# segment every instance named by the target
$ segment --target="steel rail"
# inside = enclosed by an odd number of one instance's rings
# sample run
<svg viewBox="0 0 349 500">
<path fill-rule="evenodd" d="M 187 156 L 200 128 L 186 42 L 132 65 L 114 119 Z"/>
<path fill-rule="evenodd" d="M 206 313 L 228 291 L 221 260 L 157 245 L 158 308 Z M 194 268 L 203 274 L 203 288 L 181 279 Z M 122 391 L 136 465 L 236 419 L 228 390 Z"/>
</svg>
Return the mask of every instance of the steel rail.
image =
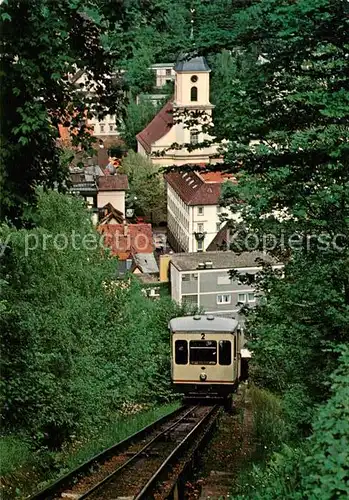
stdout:
<svg viewBox="0 0 349 500">
<path fill-rule="evenodd" d="M 160 466 L 155 472 L 143 488 L 134 496 L 134 500 L 143 500 L 147 498 L 155 498 L 152 496 L 147 496 L 154 487 L 159 480 L 159 476 L 172 460 L 172 459 L 176 457 L 188 443 L 195 434 L 200 427 L 214 414 L 218 410 L 219 406 L 215 405 L 207 412 L 193 428 L 167 457 Z"/>
<path fill-rule="evenodd" d="M 94 494 L 98 490 L 102 488 L 105 484 L 113 479 L 140 456 L 155 442 L 164 435 L 179 425 L 190 414 L 197 408 L 200 406 L 198 405 L 193 407 L 192 407 L 181 417 L 166 429 L 159 433 L 137 452 L 133 455 L 124 463 L 103 479 L 87 491 L 80 496 L 79 495 L 79 500 L 84 500 Z"/>
<path fill-rule="evenodd" d="M 130 436 L 106 449 L 101 452 L 66 474 L 45 488 L 27 498 L 27 500 L 51 500 L 65 490 L 72 486 L 73 481 L 86 475 L 93 466 L 97 465 L 101 465 L 118 452 L 122 452 L 128 446 L 132 443 L 138 441 L 161 425 L 173 419 L 185 409 L 189 405 L 184 405 L 168 414 L 161 417 L 158 420 L 136 432 Z"/>
</svg>

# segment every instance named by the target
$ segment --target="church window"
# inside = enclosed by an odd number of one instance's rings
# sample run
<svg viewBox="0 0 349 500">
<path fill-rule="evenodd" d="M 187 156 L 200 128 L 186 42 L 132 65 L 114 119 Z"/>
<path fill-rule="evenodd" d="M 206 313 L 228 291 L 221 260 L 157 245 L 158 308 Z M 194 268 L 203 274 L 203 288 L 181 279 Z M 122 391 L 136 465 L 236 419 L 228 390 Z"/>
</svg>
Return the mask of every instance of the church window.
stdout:
<svg viewBox="0 0 349 500">
<path fill-rule="evenodd" d="M 194 83 L 198 81 L 198 77 L 195 75 L 194 74 L 191 78 L 191 81 Z"/>
<path fill-rule="evenodd" d="M 198 100 L 198 90 L 196 86 L 192 86 L 194 87 L 191 87 L 191 95 L 190 93 L 191 101 L 193 102 Z"/>
</svg>

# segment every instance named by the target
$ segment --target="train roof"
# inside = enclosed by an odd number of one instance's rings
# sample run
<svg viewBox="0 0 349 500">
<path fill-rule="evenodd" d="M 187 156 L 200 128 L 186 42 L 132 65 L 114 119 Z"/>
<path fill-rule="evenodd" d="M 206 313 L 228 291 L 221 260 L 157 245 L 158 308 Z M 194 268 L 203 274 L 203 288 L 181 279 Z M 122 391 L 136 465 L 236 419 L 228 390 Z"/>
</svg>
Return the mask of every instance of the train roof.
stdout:
<svg viewBox="0 0 349 500">
<path fill-rule="evenodd" d="M 169 322 L 169 327 L 172 332 L 181 331 L 199 331 L 222 332 L 234 332 L 239 324 L 237 320 L 230 318 L 208 315 L 197 315 L 195 316 L 186 316 L 182 317 L 174 318 Z"/>
</svg>

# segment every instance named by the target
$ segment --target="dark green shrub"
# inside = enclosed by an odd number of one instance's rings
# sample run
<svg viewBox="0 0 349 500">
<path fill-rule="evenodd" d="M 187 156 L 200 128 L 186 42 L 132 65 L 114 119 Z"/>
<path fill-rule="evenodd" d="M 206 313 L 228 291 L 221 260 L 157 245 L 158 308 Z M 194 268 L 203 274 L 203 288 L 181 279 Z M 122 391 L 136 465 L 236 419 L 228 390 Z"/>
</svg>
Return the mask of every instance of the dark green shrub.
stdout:
<svg viewBox="0 0 349 500">
<path fill-rule="evenodd" d="M 349 345 L 344 345 L 338 367 L 331 378 L 331 385 L 332 395 L 328 401 L 319 411 L 313 425 L 313 434 L 309 440 L 310 450 L 306 459 L 303 475 L 303 484 L 306 496 L 310 499 L 328 500 L 336 498 L 348 498 L 349 494 Z"/>
<path fill-rule="evenodd" d="M 38 446 L 57 448 L 74 434 L 86 432 L 108 421 L 125 401 L 156 402 L 158 396 L 163 401 L 169 393 L 169 333 L 167 327 L 170 318 L 180 313 L 179 308 L 168 298 L 152 302 L 143 295 L 136 281 L 113 282 L 117 263 L 115 258 L 110 258 L 102 248 L 91 249 L 91 245 L 68 244 L 64 249 L 62 242 L 74 233 L 80 236 L 75 241 L 80 242 L 84 236 L 93 242 L 96 235 L 89 216 L 81 200 L 52 192 L 39 195 L 38 209 L 35 215 L 36 228 L 29 230 L 18 230 L 5 226 L 1 228 L 2 241 L 7 241 L 10 249 L 2 258 L 2 271 L 6 282 L 2 286 L 0 299 L 1 359 L 4 428 L 10 430 L 23 430 L 32 435 Z M 38 242 L 35 249 L 29 250 L 28 240 L 34 248 L 34 241 Z M 54 244 L 54 239 L 59 234 L 60 245 Z"/>
</svg>

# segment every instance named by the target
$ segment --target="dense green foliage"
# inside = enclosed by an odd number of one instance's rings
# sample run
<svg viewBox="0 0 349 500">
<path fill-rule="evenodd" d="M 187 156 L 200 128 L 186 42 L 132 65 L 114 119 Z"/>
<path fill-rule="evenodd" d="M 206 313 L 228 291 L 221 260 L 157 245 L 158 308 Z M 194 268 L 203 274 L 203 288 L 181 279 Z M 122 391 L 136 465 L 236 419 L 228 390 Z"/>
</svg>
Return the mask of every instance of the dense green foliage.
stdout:
<svg viewBox="0 0 349 500">
<path fill-rule="evenodd" d="M 138 102 L 131 100 L 126 109 L 126 115 L 120 130 L 120 135 L 128 148 L 135 151 L 137 150 L 137 142 L 136 135 L 146 127 L 154 117 L 160 108 L 154 105 L 149 99 L 140 98 Z"/>
<path fill-rule="evenodd" d="M 137 282 L 115 282 L 116 259 L 106 257 L 105 252 L 95 244 L 100 242 L 91 224 L 90 218 L 81 201 L 52 192 L 39 196 L 35 230 L 17 230 L 6 226 L 2 226 L 2 239 L 9 245 L 2 258 L 2 270 L 6 281 L 2 287 L 1 299 L 5 306 L 1 312 L 2 352 L 1 360 L 3 411 L 4 425 L 9 429 L 24 429 L 40 441 L 47 441 L 50 446 L 59 445 L 77 430 L 83 431 L 109 418 L 124 401 L 150 401 L 168 397 L 169 377 L 167 366 L 169 347 L 167 326 L 169 318 L 179 312 L 168 298 L 153 302 L 144 297 Z"/>
<path fill-rule="evenodd" d="M 0 7 L 0 27 L 2 35 L 1 74 L 1 159 L 0 163 L 1 219 L 8 217 L 13 221 L 21 217 L 27 205 L 35 203 L 35 189 L 38 184 L 52 187 L 55 181 L 62 185 L 67 172 L 62 168 L 59 160 L 58 135 L 58 125 L 70 125 L 75 144 L 88 148 L 92 137 L 87 133 L 84 120 L 86 112 L 100 114 L 122 110 L 121 82 L 109 78 L 112 65 L 111 59 L 101 44 L 101 36 L 106 29 L 105 23 L 96 23 L 88 13 L 99 9 L 101 14 L 108 11 L 109 0 L 23 0 L 19 2 L 12 0 L 4 0 Z M 71 76 L 81 69 L 86 69 L 86 89 L 90 90 L 94 82 L 98 82 L 94 93 L 82 93 L 71 80 Z M 113 13 L 115 21 L 123 22 L 124 10 L 122 2 Z M 17 33 L 21 26 L 21 36 Z"/>
<path fill-rule="evenodd" d="M 120 172 L 128 174 L 129 186 L 130 186 L 128 195 L 137 214 L 145 216 L 154 223 L 159 223 L 166 220 L 166 202 L 165 187 L 157 168 L 150 160 L 139 154 L 131 151 L 123 158 L 121 166 Z"/>
<path fill-rule="evenodd" d="M 349 496 L 349 474 L 348 470 L 349 456 L 349 386 L 348 382 L 349 368 L 349 348 L 347 344 L 341 348 L 341 356 L 339 360 L 339 366 L 331 377 L 331 396 L 328 401 L 318 412 L 313 424 L 313 433 L 309 441 L 310 451 L 305 461 L 305 466 L 302 472 L 302 482 L 305 493 L 309 499 L 316 499 L 329 500 L 333 498 L 344 498 Z"/>
<path fill-rule="evenodd" d="M 245 494 L 247 498 L 332 498 L 345 495 L 347 475 L 345 466 L 348 429 L 346 425 L 348 379 L 343 377 L 334 388 L 335 393 L 318 414 L 318 405 L 326 402 L 330 395 L 328 380 L 338 362 L 338 346 L 348 342 L 349 318 L 349 127 L 349 82 L 346 70 L 348 46 L 347 34 L 349 7 L 347 2 L 320 0 L 309 2 L 301 0 L 287 4 L 278 0 L 263 0 L 233 15 L 234 42 L 230 47 L 233 55 L 225 53 L 216 59 L 216 83 L 212 95 L 218 109 L 217 135 L 230 140 L 226 161 L 227 166 L 238 177 L 238 185 L 227 184 L 224 194 L 224 203 L 242 214 L 243 222 L 234 226 L 231 249 L 262 249 L 285 264 L 283 272 L 274 272 L 266 266 L 256 286 L 263 295 L 256 311 L 248 315 L 247 328 L 251 338 L 250 346 L 254 354 L 251 367 L 251 378 L 278 395 L 288 431 L 283 438 L 292 441 L 310 433 L 315 418 L 314 430 L 306 452 L 309 456 L 291 445 L 278 451 L 266 469 L 257 468 L 252 475 L 253 490 Z M 344 362 L 341 373 L 349 369 Z"/>
<path fill-rule="evenodd" d="M 235 71 L 232 57 L 231 71 L 236 77 L 235 91 L 228 88 L 225 103 L 226 138 L 231 139 L 226 161 L 239 180 L 237 185 L 227 185 L 224 201 L 236 211 L 242 211 L 243 223 L 236 228 L 231 247 L 238 250 L 258 248 L 267 251 L 286 264 L 283 276 L 276 276 L 267 269 L 259 286 L 266 298 L 248 323 L 253 340 L 255 373 L 261 383 L 282 395 L 285 408 L 297 433 L 299 429 L 309 430 L 315 404 L 325 400 L 328 395 L 325 384 L 336 363 L 337 356 L 334 346 L 348 340 L 349 310 L 349 176 L 348 81 L 346 69 L 348 3 L 325 0 L 310 2 L 300 0 L 287 6 L 279 0 L 265 0 L 237 13 L 234 26 L 236 43 L 245 48 L 242 55 L 248 63 L 246 71 Z M 220 99 L 225 97 L 222 89 Z"/>
<path fill-rule="evenodd" d="M 257 416 L 256 437 L 259 444 L 265 442 L 265 452 L 269 446 L 272 450 L 277 445 L 277 451 L 272 454 L 270 459 L 266 465 L 254 465 L 249 473 L 240 481 L 237 498 L 242 499 L 277 500 L 281 498 L 289 500 L 300 500 L 305 498 L 311 500 L 330 500 L 334 498 L 346 498 L 349 493 L 349 477 L 348 472 L 349 450 L 349 390 L 348 383 L 349 365 L 348 346 L 341 346 L 341 355 L 339 359 L 339 365 L 331 377 L 331 395 L 326 404 L 317 409 L 313 422 L 313 434 L 305 441 L 291 445 L 280 445 L 280 441 L 285 438 L 280 417 L 280 405 L 276 404 L 275 397 L 268 393 L 257 389 L 252 389 L 252 399 L 254 403 L 254 412 Z M 270 421 L 275 421 L 275 417 L 278 423 L 272 436 L 272 440 L 268 442 L 268 431 L 271 427 Z M 257 430 L 261 430 L 262 442 Z M 279 439 L 278 444 L 274 439 Z M 263 401 L 264 405 L 259 404 Z"/>
</svg>

